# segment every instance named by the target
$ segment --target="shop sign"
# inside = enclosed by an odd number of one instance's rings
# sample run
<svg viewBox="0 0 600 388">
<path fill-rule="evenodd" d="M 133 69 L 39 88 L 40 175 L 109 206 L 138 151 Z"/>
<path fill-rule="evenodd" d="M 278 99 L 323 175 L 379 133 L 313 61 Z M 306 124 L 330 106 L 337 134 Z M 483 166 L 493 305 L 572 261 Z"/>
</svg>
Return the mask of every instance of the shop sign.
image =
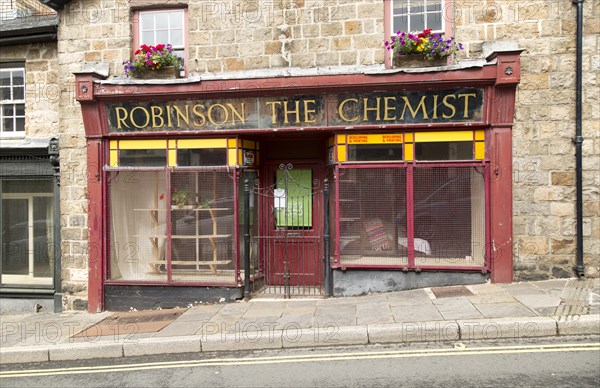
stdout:
<svg viewBox="0 0 600 388">
<path fill-rule="evenodd" d="M 331 95 L 310 95 L 279 97 L 263 97 L 239 99 L 185 100 L 162 102 L 141 102 L 109 103 L 106 107 L 110 132 L 153 132 L 243 130 L 307 127 L 352 127 L 424 123 L 475 122 L 482 122 L 484 102 L 483 89 L 464 89 L 444 90 L 379 92 Z"/>
</svg>

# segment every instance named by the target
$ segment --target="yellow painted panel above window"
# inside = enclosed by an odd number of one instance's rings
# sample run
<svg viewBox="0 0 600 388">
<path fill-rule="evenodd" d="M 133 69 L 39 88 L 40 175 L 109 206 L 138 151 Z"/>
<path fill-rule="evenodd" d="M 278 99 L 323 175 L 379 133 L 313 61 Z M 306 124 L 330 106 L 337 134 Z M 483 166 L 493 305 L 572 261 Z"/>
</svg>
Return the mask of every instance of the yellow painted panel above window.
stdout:
<svg viewBox="0 0 600 388">
<path fill-rule="evenodd" d="M 348 135 L 348 144 L 402 144 L 402 134 L 358 134 L 356 135 Z"/>
<path fill-rule="evenodd" d="M 114 150 L 118 149 L 118 140 L 111 140 L 110 143 L 110 149 L 112 150 Z"/>
<path fill-rule="evenodd" d="M 168 140 L 168 147 L 171 148 L 176 148 L 176 140 Z"/>
<path fill-rule="evenodd" d="M 405 133 L 404 136 L 404 141 L 408 143 L 411 142 L 413 142 L 413 133 Z"/>
<path fill-rule="evenodd" d="M 228 139 L 227 143 L 229 148 L 236 148 L 238 144 L 238 143 L 237 139 Z"/>
<path fill-rule="evenodd" d="M 346 142 L 346 135 L 337 135 L 337 143 L 340 144 L 345 144 Z"/>
<path fill-rule="evenodd" d="M 407 161 L 412 161 L 414 158 L 414 147 L 412 143 L 407 143 L 403 146 L 405 147 L 404 150 L 405 155 L 404 159 Z"/>
<path fill-rule="evenodd" d="M 110 168 L 111 167 L 117 167 L 118 165 L 118 150 L 110 150 L 109 161 Z"/>
<path fill-rule="evenodd" d="M 415 133 L 415 142 L 439 142 L 462 141 L 473 141 L 473 131 L 445 131 L 443 132 L 419 132 Z"/>
<path fill-rule="evenodd" d="M 227 139 L 183 139 L 178 141 L 178 148 L 227 148 Z"/>
<path fill-rule="evenodd" d="M 168 152 L 168 166 L 173 167 L 177 165 L 177 150 L 175 149 L 169 149 Z"/>
<path fill-rule="evenodd" d="M 228 165 L 230 166 L 234 166 L 238 165 L 237 153 L 235 149 L 229 149 L 228 152 Z"/>
<path fill-rule="evenodd" d="M 119 149 L 127 149 L 131 150 L 140 149 L 158 149 L 167 148 L 167 140 L 119 140 Z"/>
<path fill-rule="evenodd" d="M 485 157 L 485 143 L 480 141 L 476 142 L 475 143 L 475 159 L 478 160 L 483 160 Z"/>
<path fill-rule="evenodd" d="M 479 141 L 480 140 L 485 140 L 485 131 L 481 130 L 477 130 L 476 132 L 475 130 L 475 140 Z"/>
<path fill-rule="evenodd" d="M 347 160 L 346 151 L 346 146 L 344 145 L 342 145 L 337 147 L 337 161 L 340 162 L 344 162 Z"/>
</svg>

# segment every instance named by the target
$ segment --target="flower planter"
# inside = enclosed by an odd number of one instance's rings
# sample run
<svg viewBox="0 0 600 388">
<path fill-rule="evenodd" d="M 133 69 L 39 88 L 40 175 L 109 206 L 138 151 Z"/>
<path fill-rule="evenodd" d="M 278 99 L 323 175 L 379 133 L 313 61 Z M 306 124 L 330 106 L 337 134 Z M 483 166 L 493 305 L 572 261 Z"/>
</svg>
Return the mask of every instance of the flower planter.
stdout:
<svg viewBox="0 0 600 388">
<path fill-rule="evenodd" d="M 396 68 L 416 68 L 431 67 L 446 66 L 448 62 L 448 57 L 438 58 L 430 60 L 426 59 L 425 56 L 419 55 L 398 55 L 393 57 L 393 66 Z"/>
<path fill-rule="evenodd" d="M 142 72 L 132 72 L 131 75 L 133 78 L 140 79 L 173 79 L 179 77 L 179 68 L 172 66 L 166 66 L 156 70 L 151 70 L 149 69 Z"/>
</svg>

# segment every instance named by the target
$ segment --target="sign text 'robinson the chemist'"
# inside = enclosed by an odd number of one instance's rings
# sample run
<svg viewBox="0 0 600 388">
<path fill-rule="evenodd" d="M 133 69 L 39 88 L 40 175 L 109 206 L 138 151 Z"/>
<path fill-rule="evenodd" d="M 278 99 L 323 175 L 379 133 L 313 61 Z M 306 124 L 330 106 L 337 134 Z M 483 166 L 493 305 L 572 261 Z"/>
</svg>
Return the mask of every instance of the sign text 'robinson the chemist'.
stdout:
<svg viewBox="0 0 600 388">
<path fill-rule="evenodd" d="M 483 91 L 479 89 L 461 89 L 437 91 L 410 91 L 325 95 L 309 95 L 282 97 L 264 97 L 237 99 L 183 100 L 164 102 L 147 102 L 113 103 L 107 104 L 109 127 L 111 132 L 150 132 L 254 129 L 289 128 L 298 127 L 322 127 L 454 122 L 482 122 L 483 108 Z"/>
</svg>

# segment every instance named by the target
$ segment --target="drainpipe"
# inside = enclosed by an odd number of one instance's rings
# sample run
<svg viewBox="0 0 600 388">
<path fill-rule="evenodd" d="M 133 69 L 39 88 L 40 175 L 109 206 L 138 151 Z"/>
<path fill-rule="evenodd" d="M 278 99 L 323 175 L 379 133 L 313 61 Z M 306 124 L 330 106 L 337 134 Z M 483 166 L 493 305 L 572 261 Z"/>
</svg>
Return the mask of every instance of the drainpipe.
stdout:
<svg viewBox="0 0 600 388">
<path fill-rule="evenodd" d="M 585 268 L 583 262 L 583 213 L 582 176 L 582 145 L 583 141 L 582 130 L 582 46 L 583 24 L 583 6 L 584 0 L 572 0 L 573 3 L 577 5 L 577 20 L 576 43 L 576 134 L 573 140 L 576 146 L 576 224 L 577 264 L 575 268 L 576 275 L 579 277 L 584 277 Z"/>
</svg>

